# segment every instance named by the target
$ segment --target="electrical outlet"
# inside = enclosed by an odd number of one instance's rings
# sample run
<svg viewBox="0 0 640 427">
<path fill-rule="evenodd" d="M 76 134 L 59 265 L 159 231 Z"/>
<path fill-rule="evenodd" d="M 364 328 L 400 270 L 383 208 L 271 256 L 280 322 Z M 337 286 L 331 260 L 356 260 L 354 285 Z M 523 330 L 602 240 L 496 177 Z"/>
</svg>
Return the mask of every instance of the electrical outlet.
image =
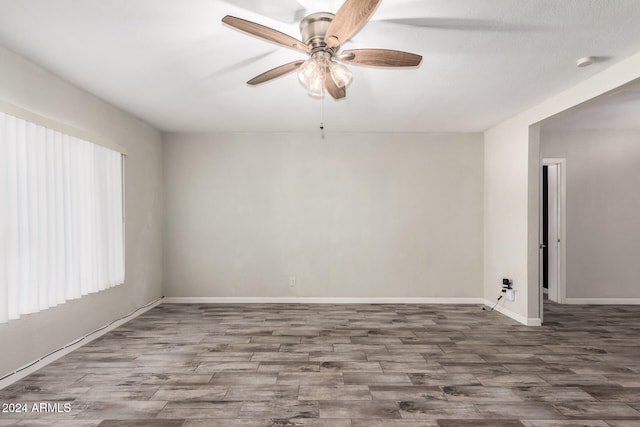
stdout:
<svg viewBox="0 0 640 427">
<path fill-rule="evenodd" d="M 506 299 L 509 301 L 515 301 L 515 289 L 507 289 L 506 292 Z"/>
<path fill-rule="evenodd" d="M 290 276 L 289 279 L 289 287 L 294 288 L 292 287 L 296 287 L 296 276 Z"/>
</svg>

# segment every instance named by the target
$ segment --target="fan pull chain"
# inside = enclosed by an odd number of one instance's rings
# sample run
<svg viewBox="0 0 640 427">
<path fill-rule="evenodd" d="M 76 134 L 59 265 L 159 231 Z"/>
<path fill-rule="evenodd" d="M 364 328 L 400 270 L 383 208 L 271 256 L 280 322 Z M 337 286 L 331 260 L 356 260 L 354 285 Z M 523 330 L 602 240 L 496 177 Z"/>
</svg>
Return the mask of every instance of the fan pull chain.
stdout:
<svg viewBox="0 0 640 427">
<path fill-rule="evenodd" d="M 324 97 L 322 97 L 321 100 L 321 117 L 320 130 L 323 131 L 324 131 Z"/>
<path fill-rule="evenodd" d="M 321 121 L 320 126 L 321 136 L 323 140 L 324 138 L 324 98 L 325 100 L 324 91 L 324 80 L 323 83 L 323 90 L 321 98 L 321 105 L 320 103 L 321 109 Z M 323 80 L 327 77 L 323 75 Z"/>
</svg>

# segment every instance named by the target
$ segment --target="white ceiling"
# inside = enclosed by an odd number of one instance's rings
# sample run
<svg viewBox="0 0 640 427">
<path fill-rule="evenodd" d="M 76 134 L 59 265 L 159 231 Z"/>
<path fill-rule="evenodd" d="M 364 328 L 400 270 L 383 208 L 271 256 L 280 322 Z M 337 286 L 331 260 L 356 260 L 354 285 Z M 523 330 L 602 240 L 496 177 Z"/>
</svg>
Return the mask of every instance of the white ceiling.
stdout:
<svg viewBox="0 0 640 427">
<path fill-rule="evenodd" d="M 341 2 L 325 0 L 0 0 L 0 44 L 5 46 L 164 131 L 304 131 L 318 128 L 322 103 L 307 96 L 294 73 L 259 87 L 249 87 L 244 82 L 270 68 L 301 58 L 302 54 L 247 36 L 221 24 L 220 20 L 226 13 L 267 25 L 299 38 L 298 24 L 290 23 L 310 9 L 336 11 Z M 425 56 L 418 69 L 396 70 L 353 67 L 354 77 L 344 101 L 324 100 L 324 122 L 328 131 L 481 131 L 581 81 L 640 50 L 640 0 L 384 0 L 369 24 L 344 48 L 374 47 L 404 50 Z M 589 68 L 577 68 L 574 61 L 589 54 L 603 59 Z"/>
</svg>

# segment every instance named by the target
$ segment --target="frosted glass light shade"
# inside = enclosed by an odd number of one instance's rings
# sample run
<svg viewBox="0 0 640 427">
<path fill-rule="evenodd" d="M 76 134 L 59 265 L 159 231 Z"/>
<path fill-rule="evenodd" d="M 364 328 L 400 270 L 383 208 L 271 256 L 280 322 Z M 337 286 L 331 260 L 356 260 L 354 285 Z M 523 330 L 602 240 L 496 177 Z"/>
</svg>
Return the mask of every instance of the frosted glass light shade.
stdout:
<svg viewBox="0 0 640 427">
<path fill-rule="evenodd" d="M 346 86 L 352 81 L 353 75 L 351 71 L 347 67 L 342 64 L 332 61 L 330 67 L 330 71 L 331 77 L 337 86 L 341 88 Z"/>
</svg>

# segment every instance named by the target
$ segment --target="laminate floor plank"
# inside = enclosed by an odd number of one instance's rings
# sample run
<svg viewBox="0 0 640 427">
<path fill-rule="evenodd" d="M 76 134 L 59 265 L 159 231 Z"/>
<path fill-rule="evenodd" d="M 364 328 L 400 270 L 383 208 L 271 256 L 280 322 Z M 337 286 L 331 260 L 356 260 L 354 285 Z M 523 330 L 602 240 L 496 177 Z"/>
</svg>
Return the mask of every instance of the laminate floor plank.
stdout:
<svg viewBox="0 0 640 427">
<path fill-rule="evenodd" d="M 0 413 L 0 426 L 106 426 L 373 427 L 507 427 L 640 426 L 640 306 L 563 306 L 545 302 L 545 324 L 541 327 L 525 327 L 499 314 L 472 305 L 334 304 L 162 304 L 0 391 L 0 404 L 13 406 Z M 27 410 L 16 411 L 18 404 Z"/>
</svg>

